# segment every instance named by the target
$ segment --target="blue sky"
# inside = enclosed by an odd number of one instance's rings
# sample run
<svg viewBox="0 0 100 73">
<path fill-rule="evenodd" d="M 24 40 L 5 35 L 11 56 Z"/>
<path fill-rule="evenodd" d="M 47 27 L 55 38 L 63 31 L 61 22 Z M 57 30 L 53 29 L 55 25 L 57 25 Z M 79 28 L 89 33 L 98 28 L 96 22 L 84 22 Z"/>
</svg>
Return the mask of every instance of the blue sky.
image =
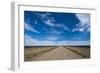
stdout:
<svg viewBox="0 0 100 73">
<path fill-rule="evenodd" d="M 52 12 L 46 12 L 30 11 L 24 11 L 24 34 L 25 42 L 25 46 L 32 46 L 36 45 L 37 46 L 54 45 L 89 45 L 90 43 L 90 14 L 82 13 L 68 13 Z"/>
</svg>

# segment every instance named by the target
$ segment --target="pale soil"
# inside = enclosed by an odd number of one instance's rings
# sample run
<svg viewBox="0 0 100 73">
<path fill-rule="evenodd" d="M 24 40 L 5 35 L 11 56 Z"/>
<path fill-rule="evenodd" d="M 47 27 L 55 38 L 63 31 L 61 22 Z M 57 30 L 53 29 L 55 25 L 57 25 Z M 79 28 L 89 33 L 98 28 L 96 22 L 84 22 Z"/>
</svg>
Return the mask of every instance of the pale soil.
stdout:
<svg viewBox="0 0 100 73">
<path fill-rule="evenodd" d="M 87 56 L 88 57 L 90 57 L 90 49 L 85 47 L 86 48 L 80 47 L 68 47 L 66 48 L 70 48 L 78 52 Z"/>
<path fill-rule="evenodd" d="M 59 47 L 54 49 L 55 49 L 49 52 L 48 52 L 39 57 L 34 58 L 33 61 L 41 61 L 41 60 L 63 60 L 63 59 L 81 59 L 85 57 L 82 57 L 81 55 L 75 53 L 63 47 Z M 82 51 L 80 49 L 77 49 L 78 51 L 83 53 L 83 52 L 86 52 L 86 50 L 85 49 L 82 49 Z M 76 49 L 75 49 L 76 50 Z M 84 51 L 85 50 L 85 51 Z"/>
<path fill-rule="evenodd" d="M 25 54 L 37 52 L 43 51 L 47 49 L 54 48 L 52 47 L 38 47 L 34 48 L 28 48 L 24 50 L 24 52 Z"/>
<path fill-rule="evenodd" d="M 40 48 L 42 47 L 36 48 L 32 47 L 34 48 L 29 48 L 25 49 L 24 54 L 24 57 L 26 57 L 25 61 L 36 61 L 51 60 L 61 60 L 76 59 L 81 59 L 90 58 L 90 48 L 84 47 L 86 48 L 82 47 L 75 47 L 63 46 L 65 47 L 62 46 L 58 47 L 60 46 L 56 47 L 46 47 L 42 48 L 44 47 Z M 45 52 L 41 52 L 49 49 L 52 48 L 54 49 Z M 27 55 L 31 58 L 28 59 L 25 55 Z M 32 55 L 34 56 L 30 55 L 33 54 L 36 53 L 36 56 Z M 73 50 L 70 50 L 71 49 Z"/>
</svg>

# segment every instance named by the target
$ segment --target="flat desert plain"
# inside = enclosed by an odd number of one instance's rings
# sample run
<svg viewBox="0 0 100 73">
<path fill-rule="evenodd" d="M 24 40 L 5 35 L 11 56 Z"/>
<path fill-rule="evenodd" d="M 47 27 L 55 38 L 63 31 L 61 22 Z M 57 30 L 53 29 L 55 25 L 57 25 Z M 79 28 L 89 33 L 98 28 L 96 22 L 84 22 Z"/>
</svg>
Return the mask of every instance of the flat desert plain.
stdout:
<svg viewBox="0 0 100 73">
<path fill-rule="evenodd" d="M 33 46 L 29 47 L 25 47 L 24 52 L 24 60 L 25 62 L 30 61 L 39 61 L 54 60 L 64 60 L 79 59 L 86 59 L 90 58 L 90 47 L 88 46 Z"/>
</svg>

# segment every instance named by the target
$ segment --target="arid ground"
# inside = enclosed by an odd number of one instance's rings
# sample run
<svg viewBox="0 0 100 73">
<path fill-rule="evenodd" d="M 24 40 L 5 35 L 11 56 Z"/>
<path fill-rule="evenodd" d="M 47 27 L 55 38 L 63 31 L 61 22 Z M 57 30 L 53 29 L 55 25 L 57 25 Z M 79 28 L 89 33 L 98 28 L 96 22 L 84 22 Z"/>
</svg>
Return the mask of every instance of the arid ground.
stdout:
<svg viewBox="0 0 100 73">
<path fill-rule="evenodd" d="M 51 60 L 64 60 L 79 59 L 85 59 L 90 58 L 90 47 L 88 46 L 36 46 L 38 47 L 34 46 L 32 47 L 25 47 L 24 52 L 24 60 L 25 62 L 30 61 L 36 61 Z"/>
</svg>

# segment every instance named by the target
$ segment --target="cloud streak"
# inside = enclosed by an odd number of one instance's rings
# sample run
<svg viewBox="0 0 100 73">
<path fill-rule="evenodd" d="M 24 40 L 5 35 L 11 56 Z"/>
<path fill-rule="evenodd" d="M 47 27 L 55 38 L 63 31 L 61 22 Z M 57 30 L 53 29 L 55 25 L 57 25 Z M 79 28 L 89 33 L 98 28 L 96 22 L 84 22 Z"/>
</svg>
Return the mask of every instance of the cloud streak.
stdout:
<svg viewBox="0 0 100 73">
<path fill-rule="evenodd" d="M 91 45 L 89 43 L 91 42 L 87 41 L 61 41 L 57 42 L 52 40 L 46 40 L 42 41 L 35 39 L 30 36 L 26 34 L 25 35 L 25 46 L 54 46 L 67 45 Z"/>
<path fill-rule="evenodd" d="M 54 45 L 56 43 L 53 41 L 46 40 L 42 41 L 35 39 L 30 36 L 26 34 L 25 35 L 25 46 L 45 46 Z"/>
<path fill-rule="evenodd" d="M 79 32 L 88 31 L 89 33 L 90 29 L 90 15 L 88 14 L 76 14 L 76 16 L 79 20 L 80 21 L 77 25 L 76 23 L 76 28 L 73 29 L 73 33 L 75 31 L 81 31 Z"/>
<path fill-rule="evenodd" d="M 56 36 L 51 36 L 53 35 L 49 36 L 45 39 L 49 40 L 54 41 L 58 39 L 60 37 Z"/>
<path fill-rule="evenodd" d="M 37 13 L 35 14 L 39 15 L 42 21 L 43 22 L 47 25 L 52 27 L 56 27 L 64 30 L 69 30 L 66 24 L 58 23 L 54 17 L 51 15 L 53 14 L 47 13 L 42 14 L 44 13 L 40 14 L 42 13 Z"/>
<path fill-rule="evenodd" d="M 59 45 L 70 45 L 68 46 L 72 45 L 70 46 L 74 45 L 72 46 L 77 45 L 75 46 L 80 45 L 90 45 L 90 42 L 88 41 L 62 41 L 56 44 Z"/>
<path fill-rule="evenodd" d="M 39 31 L 35 30 L 34 27 L 30 26 L 30 24 L 27 24 L 25 21 L 25 30 L 31 31 L 37 33 L 39 33 Z"/>
<path fill-rule="evenodd" d="M 76 17 L 80 20 L 81 24 L 81 26 L 84 26 L 84 24 L 88 24 L 89 26 L 90 20 L 90 15 L 88 14 L 76 14 Z"/>
</svg>

